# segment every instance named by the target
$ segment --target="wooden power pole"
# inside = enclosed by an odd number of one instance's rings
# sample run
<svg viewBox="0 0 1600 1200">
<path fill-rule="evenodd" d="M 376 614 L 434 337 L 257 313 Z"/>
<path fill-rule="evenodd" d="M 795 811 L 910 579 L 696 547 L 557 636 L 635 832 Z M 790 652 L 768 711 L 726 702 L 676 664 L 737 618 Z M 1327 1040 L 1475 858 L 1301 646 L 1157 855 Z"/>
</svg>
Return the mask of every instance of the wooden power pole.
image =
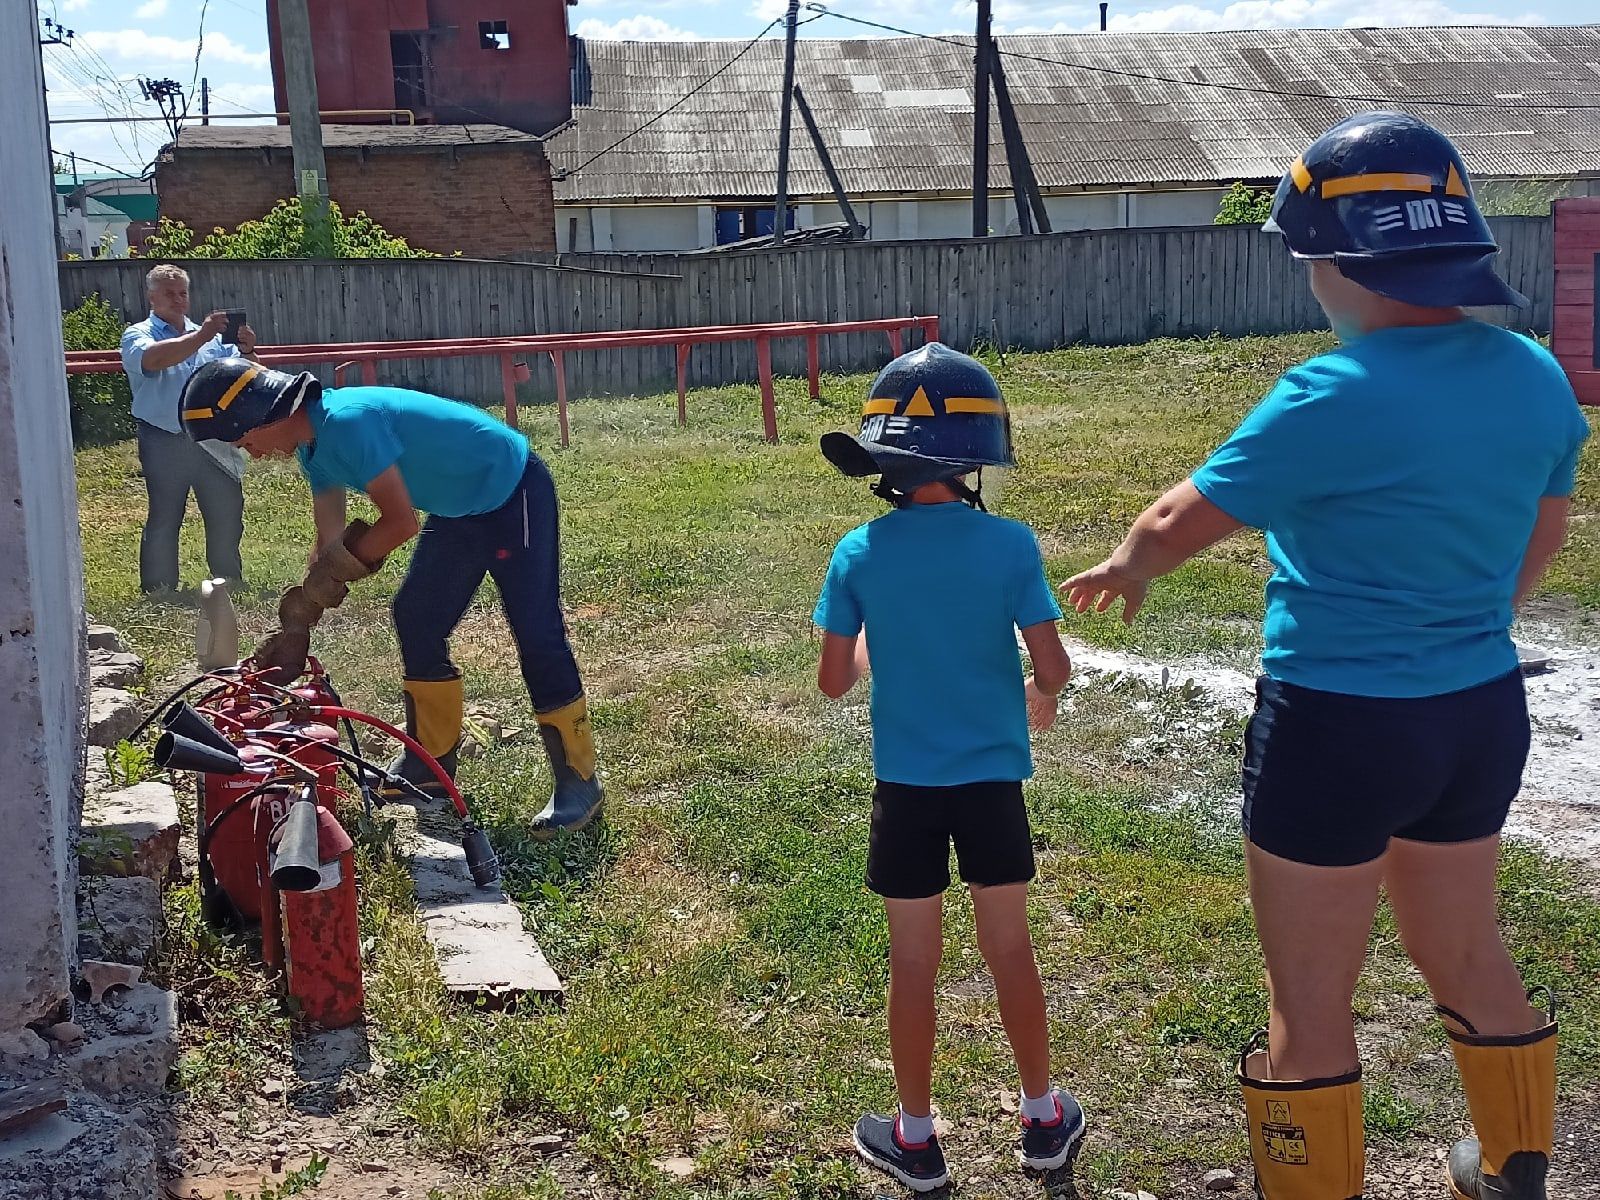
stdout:
<svg viewBox="0 0 1600 1200">
<path fill-rule="evenodd" d="M 975 45 L 973 170 L 973 237 L 987 237 L 989 230 L 988 208 L 990 76 L 989 62 L 992 51 L 991 25 L 992 21 L 992 0 L 977 0 L 977 19 Z"/>
<path fill-rule="evenodd" d="M 307 244 L 314 258 L 333 257 L 333 243 L 328 202 L 328 191 L 307 0 L 278 0 L 278 18 L 291 129 L 293 163 L 298 194 L 307 233 Z"/>
<path fill-rule="evenodd" d="M 783 88 L 781 103 L 777 184 L 773 246 L 781 246 L 785 237 L 789 206 L 788 183 L 798 10 L 800 0 L 788 0 L 786 19 Z"/>
</svg>

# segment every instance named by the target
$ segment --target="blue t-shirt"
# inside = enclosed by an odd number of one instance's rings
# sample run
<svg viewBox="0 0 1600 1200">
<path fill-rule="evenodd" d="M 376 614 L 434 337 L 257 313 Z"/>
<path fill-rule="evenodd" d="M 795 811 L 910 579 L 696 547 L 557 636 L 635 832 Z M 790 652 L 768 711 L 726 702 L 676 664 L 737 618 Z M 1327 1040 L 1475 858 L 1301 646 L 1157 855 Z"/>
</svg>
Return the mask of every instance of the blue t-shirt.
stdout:
<svg viewBox="0 0 1600 1200">
<path fill-rule="evenodd" d="M 300 466 L 314 493 L 339 489 L 362 491 L 390 466 L 397 466 L 415 507 L 433 516 L 459 517 L 491 512 L 506 502 L 527 468 L 529 449 L 524 436 L 475 406 L 405 389 L 361 386 L 327 390 L 308 410 L 315 441 L 299 449 Z"/>
<path fill-rule="evenodd" d="M 908 504 L 851 531 L 837 545 L 812 619 L 827 632 L 848 637 L 865 629 L 870 665 L 874 766 L 879 780 L 910 785 L 945 786 L 984 781 L 1019 781 L 1032 776 L 1032 764 L 1017 629 L 1062 616 L 1045 576 L 1036 538 L 1026 525 L 952 502 L 933 505 Z"/>
<path fill-rule="evenodd" d="M 1421 697 L 1459 691 L 1504 675 L 1518 666 L 1509 632 L 1515 583 L 1542 498 L 1571 495 L 1580 448 L 1589 431 L 1568 381 L 1553 357 L 1531 339 L 1470 319 L 1450 325 L 1380 329 L 1292 369 L 1192 478 L 1199 491 L 1237 521 L 1264 530 L 1274 572 L 1267 586 L 1263 670 L 1275 679 L 1319 690 L 1374 697 Z"/>
</svg>

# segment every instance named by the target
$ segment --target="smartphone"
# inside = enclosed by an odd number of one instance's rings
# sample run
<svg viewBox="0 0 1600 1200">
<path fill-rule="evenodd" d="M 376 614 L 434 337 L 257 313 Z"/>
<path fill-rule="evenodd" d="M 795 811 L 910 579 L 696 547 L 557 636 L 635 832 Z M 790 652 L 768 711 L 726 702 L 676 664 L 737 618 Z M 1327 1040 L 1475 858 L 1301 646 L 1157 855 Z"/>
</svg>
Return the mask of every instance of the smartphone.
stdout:
<svg viewBox="0 0 1600 1200">
<path fill-rule="evenodd" d="M 226 343 L 237 345 L 239 333 L 246 321 L 246 312 L 242 310 L 226 310 L 227 323 L 221 339 Z"/>
</svg>

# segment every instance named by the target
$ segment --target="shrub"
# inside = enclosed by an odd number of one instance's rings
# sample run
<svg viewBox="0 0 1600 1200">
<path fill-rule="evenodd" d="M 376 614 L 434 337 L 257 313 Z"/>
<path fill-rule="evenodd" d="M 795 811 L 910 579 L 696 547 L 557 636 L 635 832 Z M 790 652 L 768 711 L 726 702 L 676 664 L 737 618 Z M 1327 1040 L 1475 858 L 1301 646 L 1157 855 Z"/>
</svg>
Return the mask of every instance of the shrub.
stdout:
<svg viewBox="0 0 1600 1200">
<path fill-rule="evenodd" d="M 131 409 L 131 391 L 125 374 L 68 375 L 69 410 L 74 446 L 79 447 L 103 444 L 134 436 L 135 424 Z M 63 314 L 63 339 L 66 350 L 117 349 L 125 324 L 120 315 L 97 293 Z"/>
<path fill-rule="evenodd" d="M 298 198 L 280 201 L 261 218 L 244 222 L 231 232 L 218 227 L 202 240 L 185 224 L 163 218 L 154 234 L 147 239 L 140 253 L 141 257 L 168 259 L 286 259 L 311 257 L 300 202 Z M 334 250 L 336 258 L 418 258 L 437 257 L 429 251 L 411 248 L 403 238 L 393 236 L 363 211 L 347 218 L 336 203 L 330 202 Z"/>
<path fill-rule="evenodd" d="M 1242 182 L 1235 182 L 1224 196 L 1214 221 L 1215 225 L 1263 224 L 1270 216 L 1274 192 L 1272 188 L 1253 188 Z"/>
</svg>

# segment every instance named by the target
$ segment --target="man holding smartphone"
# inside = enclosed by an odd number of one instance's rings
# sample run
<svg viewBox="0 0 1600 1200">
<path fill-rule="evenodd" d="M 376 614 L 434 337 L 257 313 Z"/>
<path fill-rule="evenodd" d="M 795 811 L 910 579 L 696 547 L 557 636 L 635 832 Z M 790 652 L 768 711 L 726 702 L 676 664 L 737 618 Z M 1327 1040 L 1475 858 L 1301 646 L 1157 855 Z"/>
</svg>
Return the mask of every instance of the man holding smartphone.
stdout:
<svg viewBox="0 0 1600 1200">
<path fill-rule="evenodd" d="M 245 454 L 224 442 L 194 442 L 182 432 L 178 399 L 188 377 L 203 364 L 216 358 L 255 356 L 256 337 L 242 312 L 212 311 L 199 325 L 189 319 L 189 279 L 181 268 L 165 263 L 154 267 L 145 278 L 150 317 L 126 328 L 121 340 L 122 362 L 132 390 L 140 463 L 147 491 L 148 512 L 140 543 L 140 585 L 145 593 L 174 591 L 179 587 L 178 542 L 189 494 L 193 490 L 203 518 L 209 577 L 242 579 L 243 491 Z"/>
</svg>

